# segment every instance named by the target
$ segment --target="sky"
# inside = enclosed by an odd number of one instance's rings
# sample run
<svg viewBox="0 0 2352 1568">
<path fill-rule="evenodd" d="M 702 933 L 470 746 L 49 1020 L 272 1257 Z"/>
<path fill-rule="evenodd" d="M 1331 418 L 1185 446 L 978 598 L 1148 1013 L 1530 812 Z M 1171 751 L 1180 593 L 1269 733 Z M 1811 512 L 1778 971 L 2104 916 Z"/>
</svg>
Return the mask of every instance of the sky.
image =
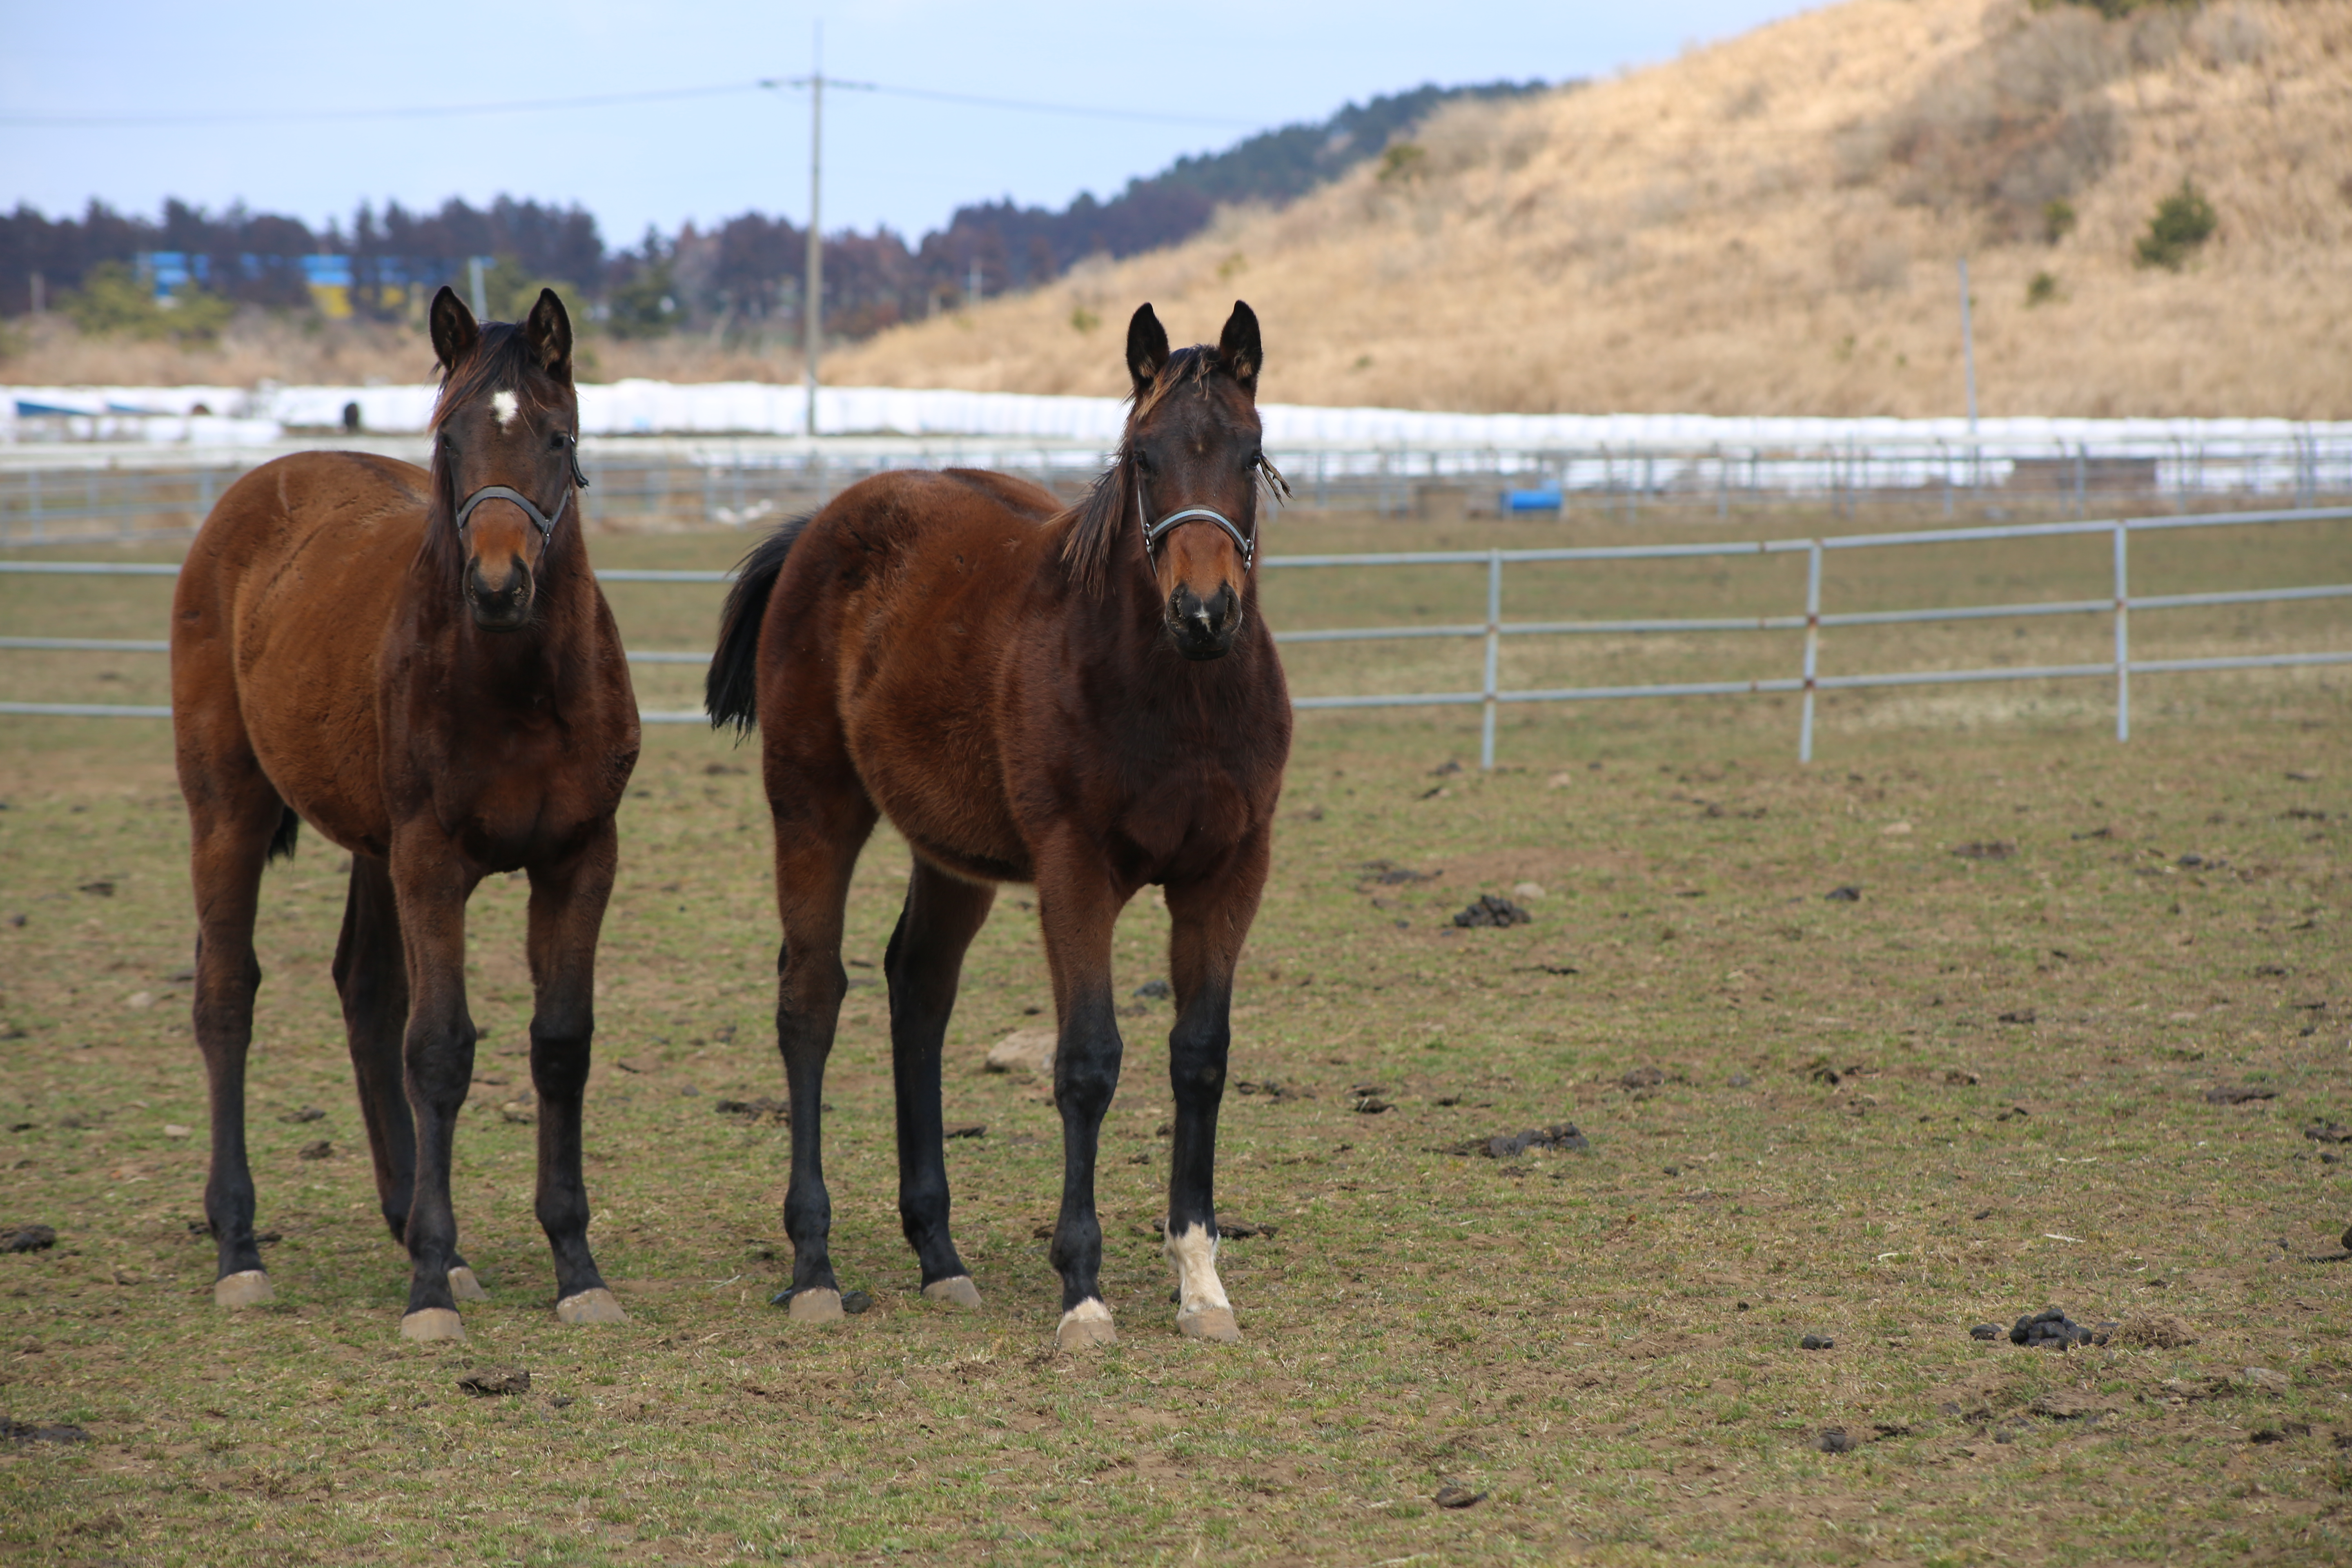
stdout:
<svg viewBox="0 0 2352 1568">
<path fill-rule="evenodd" d="M 430 209 L 453 194 L 478 205 L 501 193 L 588 207 L 610 246 L 755 208 L 805 222 L 809 200 L 810 108 L 806 90 L 750 84 L 809 74 L 820 25 L 824 73 L 899 91 L 827 90 L 823 226 L 920 235 L 965 203 L 1001 197 L 1056 207 L 1086 190 L 1106 196 L 1184 153 L 1217 150 L 1258 129 L 1325 116 L 1343 103 L 1421 84 L 1595 76 L 1660 59 L 1801 8 L 1791 0 L 1654 0 L 1649 4 L 1213 0 L 1166 6 L 1061 0 L 878 0 L 856 5 L 715 0 L 535 5 L 427 0 L 394 6 L 119 0 L 98 5 L 0 0 L 0 200 L 63 216 L 95 196 L 125 212 L 152 215 L 169 195 L 216 211 L 235 202 L 320 223 L 369 202 Z M 698 89 L 723 90 L 649 100 L 457 114 L 438 110 Z M 1077 115 L 936 100 L 927 91 L 1109 111 Z"/>
</svg>

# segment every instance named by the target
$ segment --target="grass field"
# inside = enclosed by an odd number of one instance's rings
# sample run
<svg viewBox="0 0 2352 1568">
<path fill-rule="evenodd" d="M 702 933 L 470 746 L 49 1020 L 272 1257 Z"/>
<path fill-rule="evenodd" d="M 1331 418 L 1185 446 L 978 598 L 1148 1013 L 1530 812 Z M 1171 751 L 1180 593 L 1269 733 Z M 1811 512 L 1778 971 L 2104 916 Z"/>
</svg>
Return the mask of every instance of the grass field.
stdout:
<svg viewBox="0 0 2352 1568">
<path fill-rule="evenodd" d="M 2352 1212 L 2352 1146 L 2305 1136 L 2352 1120 L 2347 954 L 2347 684 L 2337 671 L 2143 679 L 2124 747 L 2096 682 L 1828 700 L 1816 765 L 1794 763 L 1794 706 L 1780 699 L 1507 711 L 1497 773 L 1476 773 L 1475 710 L 1304 718 L 1269 890 L 1237 993 L 1234 1062 L 1225 1115 L 1221 1213 L 1268 1230 L 1224 1250 L 1246 1343 L 1222 1351 L 1177 1339 L 1152 1221 L 1165 1184 L 1165 1004 L 1134 1003 L 1125 1084 L 1104 1132 L 1105 1275 L 1122 1342 L 1090 1359 L 1052 1353 L 1056 1284 L 1035 1231 L 1054 1212 L 1059 1127 L 1039 1083 L 981 1071 L 987 1046 L 1051 1007 L 1026 889 L 1008 889 L 974 949 L 949 1046 L 948 1120 L 986 1129 L 949 1144 L 961 1246 L 987 1300 L 975 1317 L 926 1306 L 897 1226 L 882 989 L 853 989 L 828 1088 L 835 1266 L 874 1305 L 835 1330 L 793 1331 L 767 1302 L 790 1272 L 779 1218 L 787 1134 L 712 1108 L 782 1090 L 770 1037 L 774 932 L 754 755 L 693 729 L 653 729 L 624 816 L 624 872 L 606 929 L 587 1149 L 594 1245 L 634 1321 L 608 1331 L 562 1328 L 530 1199 L 532 1132 L 499 1109 L 526 1084 L 520 882 L 489 882 L 475 899 L 470 987 L 484 1041 L 455 1187 L 465 1248 L 491 1290 L 460 1346 L 401 1344 L 405 1261 L 381 1230 L 329 977 L 344 858 L 313 835 L 265 883 L 252 1136 L 277 1305 L 228 1319 L 210 1305 L 202 1079 L 187 1026 L 185 831 L 163 723 L 0 720 L 0 1226 L 54 1225 L 54 1249 L 0 1258 L 0 1414 L 87 1429 L 89 1443 L 0 1442 L 0 1555 L 43 1563 L 698 1563 L 772 1558 L 1202 1561 L 2342 1562 L 2352 1548 L 2352 1263 L 2328 1260 Z M 1849 606 L 2097 594 L 2105 557 L 2088 542 L 2036 553 L 1842 557 Z M 1766 563 L 1530 578 L 1510 614 L 1786 611 L 1802 579 Z M 1480 614 L 1481 574 L 1273 577 L 1268 611 L 1283 627 Z M 2105 620 L 1832 637 L 1826 668 L 2099 657 Z M 1507 682 L 1787 668 L 1793 638 L 1515 647 Z M 2135 584 L 2148 592 L 2338 577 L 2341 538 L 2303 524 L 2272 552 L 2182 539 Z M 12 630 L 160 636 L 162 585 L 13 580 L 0 588 Z M 1297 650 L 1299 691 L 1475 686 L 1476 644 Z M 2331 644 L 2341 615 L 2221 611 L 2135 628 L 2151 654 Z M 8 654 L 6 695 L 159 701 L 161 658 Z M 886 832 L 861 864 L 845 955 L 873 983 L 907 864 Z M 706 646 L 710 592 L 627 586 L 614 603 L 639 647 Z M 2052 1302 L 2135 1340 L 2062 1353 L 1969 1338 Z M 723 563 L 740 536 L 596 542 L 604 565 Z M 1121 986 L 1160 976 L 1166 917 L 1140 900 L 1120 927 Z M 1284 524 L 1273 550 L 1401 546 L 1402 524 Z M 1494 1160 L 1447 1150 L 1570 1120 L 1591 1148 Z M 1458 931 L 1450 911 L 1522 887 L 1531 925 Z M 648 706 L 688 706 L 692 671 L 642 671 Z M 528 1369 L 527 1395 L 471 1398 L 460 1375 Z M 1467 527 L 1410 535 L 1423 545 L 1528 537 Z"/>
</svg>

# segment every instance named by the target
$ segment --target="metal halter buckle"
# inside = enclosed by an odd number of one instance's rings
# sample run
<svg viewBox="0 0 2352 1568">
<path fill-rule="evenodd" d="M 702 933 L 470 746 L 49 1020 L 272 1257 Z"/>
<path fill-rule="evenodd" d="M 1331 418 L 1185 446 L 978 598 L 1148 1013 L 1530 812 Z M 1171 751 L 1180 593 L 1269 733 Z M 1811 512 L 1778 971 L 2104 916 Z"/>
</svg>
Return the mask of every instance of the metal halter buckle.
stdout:
<svg viewBox="0 0 2352 1568">
<path fill-rule="evenodd" d="M 1189 508 L 1168 515 L 1155 523 L 1151 521 L 1139 474 L 1136 484 L 1139 521 L 1148 560 L 1163 538 L 1177 526 L 1188 521 L 1200 520 L 1213 522 L 1229 535 L 1242 553 L 1245 574 L 1254 568 L 1255 541 L 1222 513 L 1204 507 Z"/>
</svg>

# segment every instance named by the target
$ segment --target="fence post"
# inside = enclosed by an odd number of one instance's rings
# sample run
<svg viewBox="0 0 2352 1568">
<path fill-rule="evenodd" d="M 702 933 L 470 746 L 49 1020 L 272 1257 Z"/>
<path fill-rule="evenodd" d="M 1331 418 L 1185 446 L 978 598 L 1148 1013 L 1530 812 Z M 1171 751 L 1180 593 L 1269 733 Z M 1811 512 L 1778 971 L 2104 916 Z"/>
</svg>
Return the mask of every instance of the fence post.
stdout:
<svg viewBox="0 0 2352 1568">
<path fill-rule="evenodd" d="M 2080 518 L 2087 517 L 2087 442 L 2078 442 L 2075 456 L 2075 485 L 2076 516 Z"/>
<path fill-rule="evenodd" d="M 1823 550 L 1819 538 L 1809 542 L 1808 576 L 1800 746 L 1800 763 L 1810 763 L 1812 755 L 1822 575 Z"/>
<path fill-rule="evenodd" d="M 2115 658 L 2116 684 L 2116 738 L 2120 743 L 2129 740 L 2129 673 L 2127 551 L 2128 523 L 2119 520 L 2114 526 Z"/>
<path fill-rule="evenodd" d="M 1491 772 L 1495 764 L 1499 653 L 1499 631 L 1503 560 L 1500 548 L 1490 549 L 1489 562 L 1481 757 L 1481 769 Z"/>
</svg>

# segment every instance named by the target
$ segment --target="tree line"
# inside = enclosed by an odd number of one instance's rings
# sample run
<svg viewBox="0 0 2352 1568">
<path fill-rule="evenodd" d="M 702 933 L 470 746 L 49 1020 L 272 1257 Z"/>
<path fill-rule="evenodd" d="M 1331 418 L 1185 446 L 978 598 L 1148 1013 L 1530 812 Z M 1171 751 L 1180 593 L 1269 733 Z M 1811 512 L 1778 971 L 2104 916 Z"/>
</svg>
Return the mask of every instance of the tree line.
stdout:
<svg viewBox="0 0 2352 1568">
<path fill-rule="evenodd" d="M 494 258 L 485 289 L 493 315 L 509 315 L 547 283 L 583 300 L 585 317 L 619 337 L 694 331 L 730 337 L 800 331 L 806 232 L 787 218 L 750 211 L 706 228 L 689 223 L 668 236 L 650 227 L 635 246 L 610 249 L 586 209 L 502 196 L 480 209 L 453 196 L 434 212 L 412 212 L 395 202 L 313 228 L 299 219 L 234 206 L 217 215 L 170 199 L 157 218 L 123 215 L 93 198 L 81 216 L 50 218 L 26 205 L 0 216 L 0 315 L 31 310 L 37 285 L 52 304 L 100 272 L 113 279 L 142 253 L 173 252 L 201 258 L 202 289 L 219 300 L 267 309 L 308 310 L 314 304 L 302 258 L 337 254 L 351 258 L 350 308 L 362 318 L 407 319 L 441 282 L 463 287 L 471 258 Z M 1040 286 L 1092 255 L 1123 258 L 1189 238 L 1225 203 L 1290 201 L 1374 155 L 1449 100 L 1538 92 L 1543 82 L 1419 88 L 1346 106 L 1328 118 L 1257 133 L 1219 153 L 1185 157 L 1104 200 L 1085 193 L 1060 210 L 999 201 L 967 205 L 912 245 L 887 226 L 824 239 L 824 326 L 828 337 L 857 339 L 962 300 Z"/>
</svg>

